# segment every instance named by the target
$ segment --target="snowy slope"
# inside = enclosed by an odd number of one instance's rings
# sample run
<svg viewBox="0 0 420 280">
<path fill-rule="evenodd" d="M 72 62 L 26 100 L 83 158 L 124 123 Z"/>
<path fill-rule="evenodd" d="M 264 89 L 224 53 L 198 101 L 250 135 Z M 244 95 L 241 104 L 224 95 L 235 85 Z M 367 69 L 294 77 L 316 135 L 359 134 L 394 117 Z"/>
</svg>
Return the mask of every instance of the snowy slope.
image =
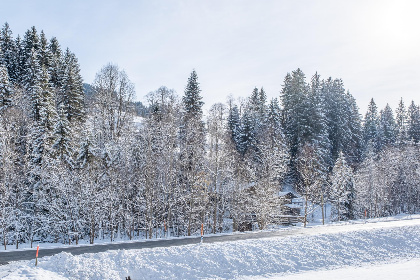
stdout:
<svg viewBox="0 0 420 280">
<path fill-rule="evenodd" d="M 247 279 L 257 279 L 262 276 L 276 279 L 282 276 L 302 278 L 285 278 L 289 279 L 309 279 L 306 277 L 320 273 L 347 273 L 354 272 L 354 267 L 380 266 L 389 263 L 399 262 L 414 271 L 405 272 L 414 277 L 420 274 L 419 267 L 411 263 L 420 263 L 420 219 L 414 219 L 362 224 L 345 224 L 330 226 L 309 228 L 296 236 L 278 238 L 256 239 L 240 241 L 164 248 L 122 251 L 109 251 L 104 253 L 75 256 L 65 253 L 40 259 L 38 267 L 33 266 L 34 262 L 19 262 L 0 267 L 0 276 L 9 279 L 122 279 L 129 275 L 133 279 L 230 279 L 236 278 Z M 339 270 L 323 272 L 318 270 L 330 270 L 339 268 Z M 338 276 L 334 279 L 342 279 Z"/>
</svg>

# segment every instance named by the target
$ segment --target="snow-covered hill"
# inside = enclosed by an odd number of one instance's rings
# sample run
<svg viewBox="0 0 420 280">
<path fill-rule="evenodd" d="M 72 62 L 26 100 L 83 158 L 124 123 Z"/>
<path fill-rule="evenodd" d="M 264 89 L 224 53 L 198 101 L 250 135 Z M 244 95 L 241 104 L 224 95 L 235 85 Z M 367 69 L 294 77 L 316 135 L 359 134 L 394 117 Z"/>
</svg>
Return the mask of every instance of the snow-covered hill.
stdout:
<svg viewBox="0 0 420 280">
<path fill-rule="evenodd" d="M 367 269 L 373 267 L 378 273 L 367 273 L 366 277 L 371 280 L 380 275 L 380 280 L 396 278 L 386 278 L 385 270 L 404 269 L 404 279 L 416 279 L 420 273 L 420 216 L 415 216 L 414 219 L 395 219 L 370 223 L 344 223 L 336 225 L 308 228 L 296 236 L 238 241 L 208 244 L 200 244 L 184 246 L 152 249 L 111 251 L 97 254 L 87 254 L 76 256 L 66 253 L 40 259 L 38 267 L 34 267 L 34 261 L 19 262 L 0 267 L 0 277 L 10 279 L 124 279 L 128 276 L 134 279 L 258 279 L 262 277 L 276 279 L 283 277 L 287 279 L 320 279 L 328 276 L 341 280 L 344 276 L 364 275 L 364 271 L 376 271 Z"/>
</svg>

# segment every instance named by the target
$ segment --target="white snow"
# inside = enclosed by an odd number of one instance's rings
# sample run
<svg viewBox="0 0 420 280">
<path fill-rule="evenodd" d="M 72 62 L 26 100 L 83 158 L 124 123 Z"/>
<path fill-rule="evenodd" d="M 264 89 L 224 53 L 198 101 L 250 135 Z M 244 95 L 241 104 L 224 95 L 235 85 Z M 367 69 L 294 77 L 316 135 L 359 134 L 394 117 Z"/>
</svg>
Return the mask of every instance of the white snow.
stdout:
<svg viewBox="0 0 420 280">
<path fill-rule="evenodd" d="M 344 279 L 391 279 L 395 279 L 394 274 L 384 272 L 398 269 L 403 273 L 397 279 L 419 279 L 420 271 L 420 217 L 415 215 L 415 219 L 406 219 L 392 218 L 387 221 L 342 223 L 331 226 L 317 226 L 296 231 L 296 235 L 281 237 L 218 243 L 207 243 L 175 247 L 133 250 L 108 251 L 103 253 L 74 256 L 64 253 L 40 259 L 38 267 L 34 267 L 34 261 L 21 261 L 0 267 L 0 278 L 11 279 L 122 279 L 129 275 L 132 279 L 285 279 Z"/>
<path fill-rule="evenodd" d="M 366 265 L 358 267 L 348 267 L 331 270 L 326 270 L 312 271 L 286 275 L 277 275 L 261 277 L 262 276 L 252 277 L 244 277 L 240 280 L 262 280 L 260 279 L 269 280 L 308 280 L 306 279 L 315 280 L 361 280 L 393 280 L 397 279 L 404 280 L 418 280 L 420 277 L 420 259 L 419 258 L 407 261 L 401 261 L 394 263 L 375 265 Z"/>
</svg>

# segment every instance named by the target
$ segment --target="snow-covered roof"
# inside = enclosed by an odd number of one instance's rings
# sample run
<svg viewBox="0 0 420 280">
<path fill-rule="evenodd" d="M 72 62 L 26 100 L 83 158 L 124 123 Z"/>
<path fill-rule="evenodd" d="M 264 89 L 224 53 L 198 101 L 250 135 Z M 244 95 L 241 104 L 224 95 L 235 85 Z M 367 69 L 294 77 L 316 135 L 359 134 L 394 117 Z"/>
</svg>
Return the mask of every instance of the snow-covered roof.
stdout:
<svg viewBox="0 0 420 280">
<path fill-rule="evenodd" d="M 290 192 L 279 192 L 278 195 L 281 196 L 285 196 L 290 194 L 291 195 L 293 196 L 291 197 L 297 197 L 295 194 L 289 191 Z"/>
<path fill-rule="evenodd" d="M 285 206 L 289 207 L 290 208 L 299 209 L 302 207 L 300 205 L 294 204 L 285 204 Z"/>
</svg>

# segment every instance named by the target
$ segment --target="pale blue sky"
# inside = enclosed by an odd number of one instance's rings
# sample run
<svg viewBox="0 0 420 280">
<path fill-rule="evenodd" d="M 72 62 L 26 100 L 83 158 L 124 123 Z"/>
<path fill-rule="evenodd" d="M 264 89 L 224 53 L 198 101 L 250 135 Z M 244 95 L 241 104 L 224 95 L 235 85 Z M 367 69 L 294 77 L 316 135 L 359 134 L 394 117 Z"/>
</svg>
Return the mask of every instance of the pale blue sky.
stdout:
<svg viewBox="0 0 420 280">
<path fill-rule="evenodd" d="M 300 67 L 309 79 L 317 70 L 324 79 L 330 76 L 343 79 L 345 86 L 356 98 L 363 115 L 372 96 L 382 109 L 388 101 L 394 109 L 402 96 L 407 104 L 412 100 L 420 104 L 420 18 L 417 13 L 420 9 L 420 1 L 361 1 L 298 1 L 254 1 L 197 1 L 88 1 L 11 1 L 1 0 L 0 23 L 8 22 L 15 36 L 23 33 L 32 26 L 44 31 L 48 38 L 57 37 L 63 48 L 68 47 L 78 56 L 85 82 L 91 83 L 97 71 L 108 62 L 116 63 L 125 70 L 136 87 L 137 99 L 143 101 L 146 94 L 162 85 L 175 89 L 182 96 L 188 76 L 194 67 L 197 71 L 206 107 L 216 102 L 225 102 L 229 93 L 236 97 L 250 95 L 254 87 L 264 87 L 269 97 L 278 97 L 285 74 Z"/>
</svg>

